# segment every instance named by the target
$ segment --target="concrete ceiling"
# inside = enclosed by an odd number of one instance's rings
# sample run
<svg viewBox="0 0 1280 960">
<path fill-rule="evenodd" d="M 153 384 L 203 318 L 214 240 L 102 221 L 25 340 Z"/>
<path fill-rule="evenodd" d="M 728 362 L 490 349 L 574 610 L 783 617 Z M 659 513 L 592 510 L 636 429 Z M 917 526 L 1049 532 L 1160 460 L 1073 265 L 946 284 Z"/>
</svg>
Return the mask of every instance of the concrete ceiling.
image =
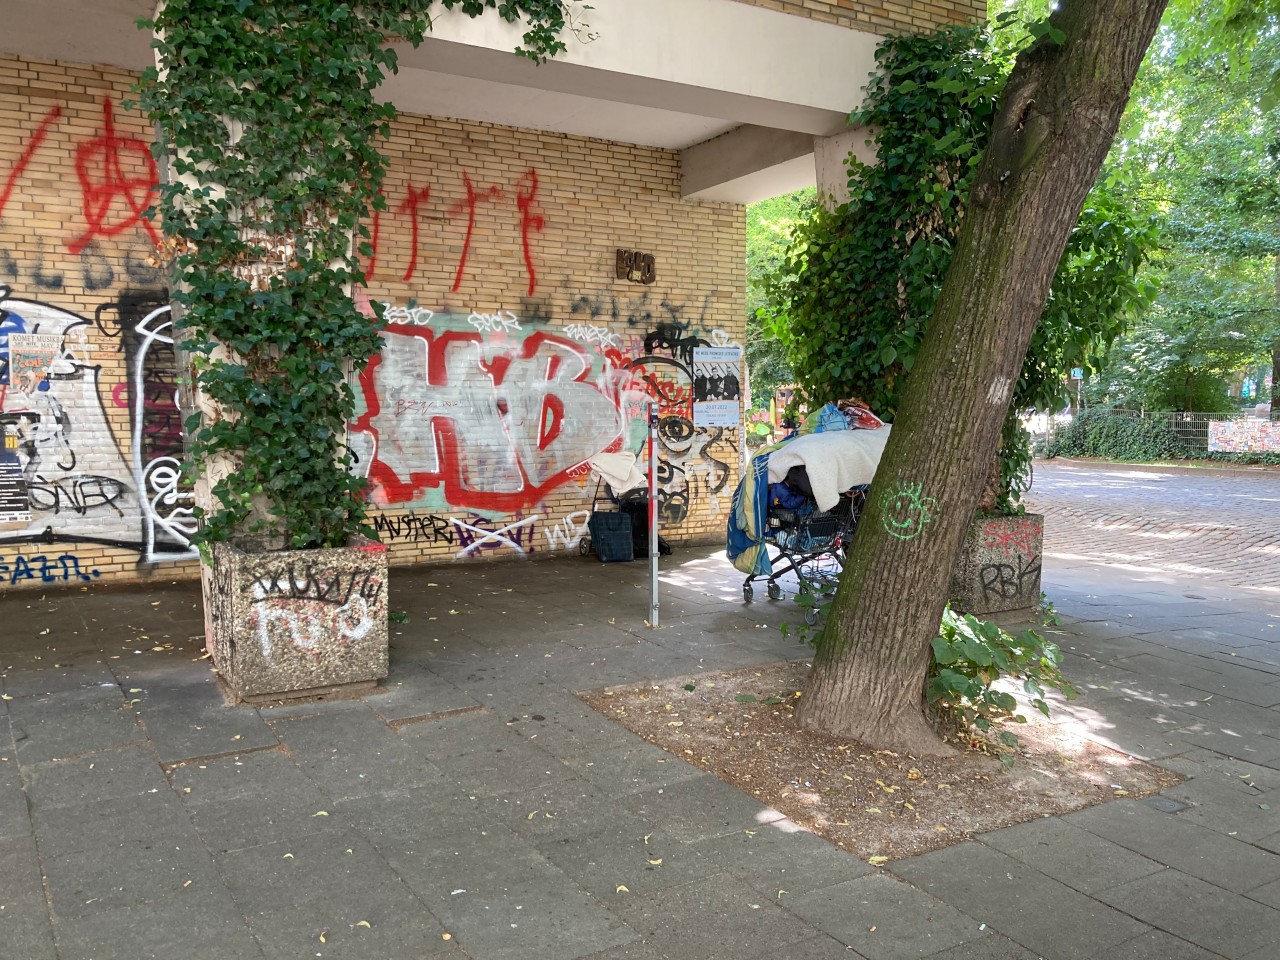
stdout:
<svg viewBox="0 0 1280 960">
<path fill-rule="evenodd" d="M 519 30 L 493 15 L 473 20 L 458 14 L 438 16 L 432 37 L 416 49 L 402 46 L 400 73 L 387 79 L 382 94 L 407 113 L 482 121 L 679 150 L 710 141 L 747 124 L 754 132 L 776 130 L 781 139 L 839 133 L 870 69 L 876 37 L 727 0 L 596 0 L 595 9 L 576 9 L 601 36 L 590 43 L 569 34 L 567 53 L 541 66 L 510 53 L 519 42 Z M 1 0 L 0 50 L 32 57 L 111 65 L 137 70 L 152 64 L 149 35 L 134 24 L 153 10 L 151 0 Z M 707 187 L 698 197 L 743 202 L 813 182 L 811 167 L 791 156 L 779 162 L 777 170 L 727 171 L 721 188 Z"/>
</svg>

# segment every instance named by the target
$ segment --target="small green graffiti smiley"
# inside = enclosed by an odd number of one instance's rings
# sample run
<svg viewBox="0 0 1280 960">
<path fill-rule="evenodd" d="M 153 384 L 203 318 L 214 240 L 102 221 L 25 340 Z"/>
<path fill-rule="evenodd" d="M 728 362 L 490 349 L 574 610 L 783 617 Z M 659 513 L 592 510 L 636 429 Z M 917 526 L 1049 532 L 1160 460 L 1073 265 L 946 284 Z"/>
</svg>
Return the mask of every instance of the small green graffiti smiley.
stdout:
<svg viewBox="0 0 1280 960">
<path fill-rule="evenodd" d="M 937 502 L 935 498 L 921 496 L 922 484 L 903 484 L 888 501 L 882 517 L 882 523 L 887 532 L 898 539 L 907 540 L 914 539 L 923 531 L 924 527 L 935 519 L 937 508 Z"/>
</svg>

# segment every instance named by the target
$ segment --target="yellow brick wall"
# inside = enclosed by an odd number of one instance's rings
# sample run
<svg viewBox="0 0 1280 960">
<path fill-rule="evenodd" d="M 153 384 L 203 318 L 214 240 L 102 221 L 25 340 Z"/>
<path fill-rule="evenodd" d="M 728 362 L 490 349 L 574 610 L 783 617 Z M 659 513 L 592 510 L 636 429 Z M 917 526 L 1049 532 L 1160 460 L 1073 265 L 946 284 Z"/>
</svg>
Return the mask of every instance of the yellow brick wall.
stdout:
<svg viewBox="0 0 1280 960">
<path fill-rule="evenodd" d="M 375 516 L 394 563 L 576 552 L 596 486 L 581 460 L 612 445 L 637 450 L 644 434 L 642 400 L 661 392 L 663 535 L 674 542 L 719 539 L 738 472 L 738 430 L 693 428 L 692 349 L 741 343 L 744 333 L 744 214 L 741 206 L 681 201 L 677 155 L 669 151 L 484 124 L 406 116 L 397 121 L 385 149 L 392 165 L 384 190 L 388 209 L 371 222 L 377 241 L 369 294 L 394 310 L 383 353 L 361 377 L 351 443 L 372 482 Z M 147 124 L 122 108 L 132 76 L 108 69 L 0 56 L 0 287 L 0 357 L 15 361 L 14 382 L 0 385 L 0 421 L 11 439 L 0 477 L 0 590 L 108 580 L 190 577 L 197 569 L 185 544 L 187 494 L 167 486 L 169 457 L 181 456 L 165 317 L 152 311 L 164 301 L 164 278 L 147 263 L 152 233 L 137 214 L 152 197 Z M 647 285 L 615 277 L 618 249 L 653 255 L 655 281 Z M 27 514 L 14 514 L 17 476 L 27 477 Z"/>
<path fill-rule="evenodd" d="M 736 0 L 741 2 L 819 21 L 837 24 L 879 34 L 924 32 L 943 24 L 976 22 L 987 18 L 986 0 L 932 0 L 925 2 L 882 0 Z"/>
</svg>

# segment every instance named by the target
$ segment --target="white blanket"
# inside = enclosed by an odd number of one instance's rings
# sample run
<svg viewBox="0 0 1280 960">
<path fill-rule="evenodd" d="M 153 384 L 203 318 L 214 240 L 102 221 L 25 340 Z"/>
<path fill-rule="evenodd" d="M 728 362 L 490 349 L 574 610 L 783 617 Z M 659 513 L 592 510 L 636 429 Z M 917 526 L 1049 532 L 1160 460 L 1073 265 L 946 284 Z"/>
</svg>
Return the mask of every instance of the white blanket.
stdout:
<svg viewBox="0 0 1280 960">
<path fill-rule="evenodd" d="M 841 430 L 805 435 L 795 438 L 770 455 L 768 466 L 769 483 L 784 481 L 787 471 L 797 465 L 805 465 L 818 510 L 828 511 L 836 505 L 842 492 L 854 487 L 871 483 L 890 433 L 890 426 L 872 430 Z"/>
</svg>

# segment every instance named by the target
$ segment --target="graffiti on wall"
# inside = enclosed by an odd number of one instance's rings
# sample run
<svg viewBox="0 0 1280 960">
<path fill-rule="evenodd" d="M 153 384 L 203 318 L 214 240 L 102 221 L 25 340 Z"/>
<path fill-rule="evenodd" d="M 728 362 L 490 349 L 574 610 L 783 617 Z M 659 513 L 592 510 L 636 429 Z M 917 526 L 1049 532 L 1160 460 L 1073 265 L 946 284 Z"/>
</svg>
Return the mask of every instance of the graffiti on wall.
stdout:
<svg viewBox="0 0 1280 960">
<path fill-rule="evenodd" d="M 163 292 L 127 296 L 99 310 L 95 329 L 119 337 L 128 373 L 124 382 L 108 388 L 89 345 L 95 321 L 44 302 L 10 297 L 8 287 L 0 287 L 0 427 L 4 437 L 0 474 L 0 542 L 63 541 L 92 542 L 138 550 L 144 562 L 194 555 L 188 539 L 195 528 L 190 493 L 180 486 L 181 429 L 174 392 L 174 359 L 168 307 Z M 127 407 L 130 426 L 127 444 L 119 442 L 107 416 L 110 407 Z"/>
<path fill-rule="evenodd" d="M 665 319 L 651 329 L 622 334 L 599 322 L 574 322 L 565 327 L 530 331 L 512 310 L 459 314 L 388 305 L 383 349 L 360 377 L 365 410 L 352 425 L 352 444 L 367 472 L 374 502 L 383 507 L 407 506 L 477 511 L 475 522 L 461 520 L 455 531 L 463 556 L 492 550 L 531 552 L 539 538 L 532 533 L 538 518 L 524 514 L 508 521 L 479 524 L 480 515 L 498 516 L 536 506 L 558 487 L 590 476 L 584 462 L 601 452 L 642 449 L 649 400 L 659 401 L 659 505 L 663 524 L 678 525 L 687 519 L 694 503 L 717 514 L 737 457 L 737 428 L 697 429 L 693 422 L 692 349 L 729 343 L 720 330 L 701 337 L 669 300 L 662 300 Z M 549 549 L 572 549 L 582 538 L 582 521 L 568 518 L 544 531 Z M 439 542 L 439 529 L 408 526 L 402 535 Z M 609 304 L 606 314 L 623 308 L 616 302 L 580 298 L 578 304 Z M 651 313 L 647 294 L 632 306 L 645 315 Z"/>
</svg>

